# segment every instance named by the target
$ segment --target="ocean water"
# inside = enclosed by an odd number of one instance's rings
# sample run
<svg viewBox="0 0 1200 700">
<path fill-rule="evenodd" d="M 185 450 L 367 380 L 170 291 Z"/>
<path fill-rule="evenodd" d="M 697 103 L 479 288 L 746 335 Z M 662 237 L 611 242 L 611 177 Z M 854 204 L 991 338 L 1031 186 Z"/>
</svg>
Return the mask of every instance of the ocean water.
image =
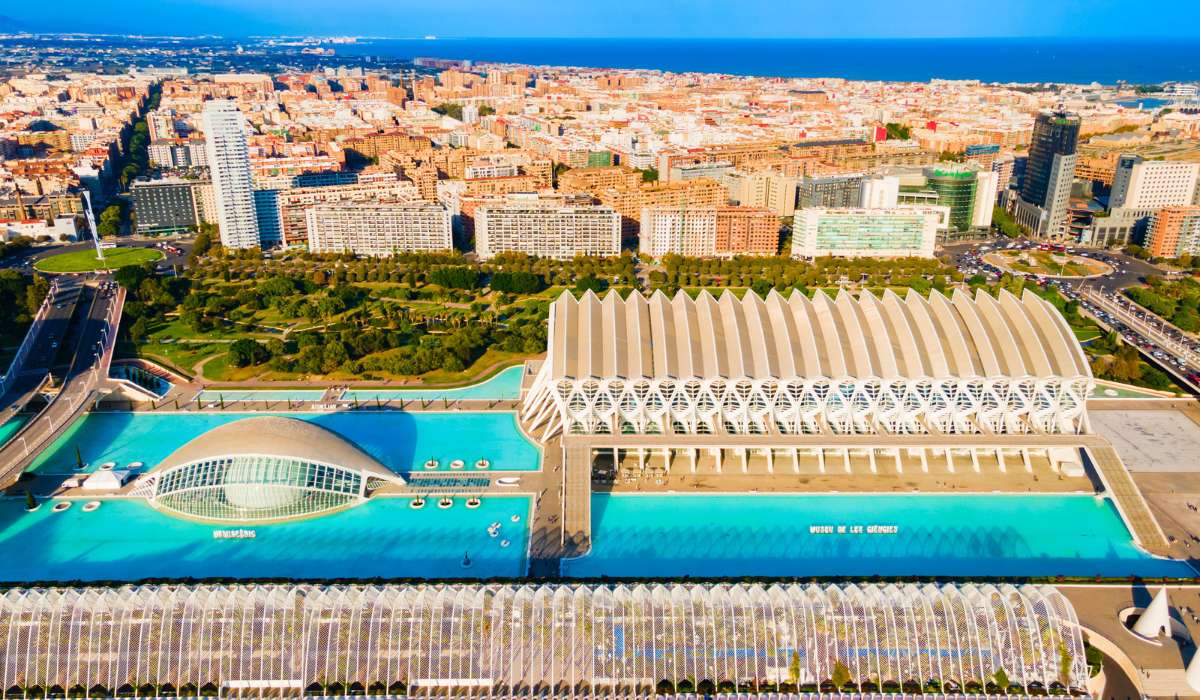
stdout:
<svg viewBox="0 0 1200 700">
<path fill-rule="evenodd" d="M 1200 39 L 1085 39 L 1040 38 L 902 39 L 784 39 L 548 38 L 460 38 L 371 40 L 335 47 L 339 55 L 377 55 L 402 58 L 425 57 L 566 66 L 655 69 L 676 72 L 705 72 L 777 77 L 824 77 L 860 80 L 925 81 L 933 78 L 981 80 L 987 82 L 1025 82 L 1114 83 L 1119 80 L 1141 83 L 1200 80 Z"/>
<path fill-rule="evenodd" d="M 862 576 L 1095 576 L 1194 576 L 1187 564 L 1153 558 L 1137 549 L 1112 503 L 1087 495 L 736 495 L 680 495 L 666 496 L 593 494 L 592 501 L 592 549 L 589 555 L 564 563 L 564 574 L 573 577 L 613 577 Z M 869 533 L 870 526 L 895 527 L 894 533 Z M 832 533 L 812 532 L 812 527 L 832 527 Z"/>
</svg>

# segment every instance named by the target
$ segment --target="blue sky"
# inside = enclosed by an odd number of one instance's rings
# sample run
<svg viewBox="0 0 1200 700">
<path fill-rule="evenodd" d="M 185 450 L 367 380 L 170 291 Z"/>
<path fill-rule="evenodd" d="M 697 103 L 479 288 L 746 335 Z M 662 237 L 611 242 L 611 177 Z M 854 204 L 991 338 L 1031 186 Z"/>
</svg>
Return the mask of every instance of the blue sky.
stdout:
<svg viewBox="0 0 1200 700">
<path fill-rule="evenodd" d="M 216 33 L 231 36 L 284 33 L 377 35 L 399 37 L 432 34 L 443 36 L 638 37 L 967 37 L 990 36 L 1110 37 L 1195 37 L 1200 19 L 1200 0 L 919 0 L 915 3 L 892 0 L 50 0 L 40 3 L 24 0 L 17 3 L 0 3 L 0 12 L 34 30 L 93 31 L 168 34 Z"/>
</svg>

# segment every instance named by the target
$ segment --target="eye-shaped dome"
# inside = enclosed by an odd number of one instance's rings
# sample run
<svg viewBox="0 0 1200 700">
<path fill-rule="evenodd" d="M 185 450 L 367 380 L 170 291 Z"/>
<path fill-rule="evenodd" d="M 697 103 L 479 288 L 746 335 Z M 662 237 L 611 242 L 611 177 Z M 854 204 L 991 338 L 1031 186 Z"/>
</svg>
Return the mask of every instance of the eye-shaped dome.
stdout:
<svg viewBox="0 0 1200 700">
<path fill-rule="evenodd" d="M 184 444 L 142 479 L 135 492 L 146 496 L 154 506 L 192 518 L 230 522 L 262 522 L 311 515 L 361 503 L 379 482 L 404 483 L 400 477 L 349 441 L 324 428 L 302 420 L 273 416 L 246 418 L 216 428 Z"/>
</svg>

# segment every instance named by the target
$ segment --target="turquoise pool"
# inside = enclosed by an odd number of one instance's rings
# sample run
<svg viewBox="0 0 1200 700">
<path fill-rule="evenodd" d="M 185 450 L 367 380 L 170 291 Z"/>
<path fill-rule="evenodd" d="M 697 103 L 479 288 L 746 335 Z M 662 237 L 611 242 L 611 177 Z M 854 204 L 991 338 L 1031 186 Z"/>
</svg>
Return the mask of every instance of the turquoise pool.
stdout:
<svg viewBox="0 0 1200 700">
<path fill-rule="evenodd" d="M 520 398 L 520 391 L 524 365 L 520 365 L 503 370 L 491 378 L 481 383 L 465 387 L 450 389 L 374 389 L 348 390 L 343 393 L 342 399 L 347 401 L 432 400 L 457 400 L 468 399 L 491 400 L 515 400 Z"/>
<path fill-rule="evenodd" d="M 30 416 L 25 414 L 18 414 L 10 418 L 2 424 L 0 424 L 0 446 L 2 446 L 28 422 Z"/>
<path fill-rule="evenodd" d="M 160 398 L 168 394 L 172 387 L 172 383 L 163 378 L 148 372 L 141 371 L 137 366 L 121 364 L 110 367 L 109 376 L 115 378 L 129 381 L 155 394 Z"/>
<path fill-rule="evenodd" d="M 564 576 L 583 577 L 872 576 L 934 575 L 939 576 L 1131 576 L 1191 576 L 1195 573 L 1184 563 L 1155 559 L 1137 550 L 1112 503 L 1089 496 L 941 496 L 931 495 L 655 496 L 594 494 L 592 500 L 592 550 L 590 555 L 564 563 Z M 850 527 L 896 526 L 896 534 L 851 534 Z M 820 534 L 811 528 L 832 527 L 833 534 Z M 838 535 L 837 526 L 846 526 L 847 532 Z"/>
<path fill-rule="evenodd" d="M 461 502 L 443 511 L 431 503 L 416 511 L 402 498 L 378 498 L 356 508 L 318 518 L 281 524 L 251 526 L 255 539 L 214 539 L 213 530 L 230 528 L 188 521 L 161 514 L 140 500 L 108 500 L 94 512 L 84 513 L 79 502 L 63 513 L 52 513 L 49 502 L 33 513 L 25 513 L 21 499 L 0 500 L 0 549 L 21 556 L 10 556 L 0 572 L 0 581 L 13 582 L 92 580 L 134 581 L 149 578 L 285 578 L 308 579 L 349 578 L 468 578 L 519 577 L 526 571 L 528 497 L 485 498 L 478 509 L 466 509 Z M 498 538 L 489 537 L 487 527 L 495 521 L 503 522 Z M 462 567 L 464 553 L 470 557 L 470 567 Z M 519 525 L 511 522 L 513 514 L 521 518 Z M 505 538 L 510 546 L 500 547 Z"/>
<path fill-rule="evenodd" d="M 420 468 L 430 458 L 437 459 L 446 470 L 453 459 L 462 459 L 469 466 L 482 457 L 490 460 L 492 470 L 538 470 L 541 451 L 518 430 L 515 414 L 500 412 L 411 413 L 396 411 L 364 411 L 332 413 L 279 413 L 323 426 L 351 440 L 386 466 L 403 474 Z M 152 467 L 184 443 L 222 424 L 263 413 L 142 413 L 116 412 L 87 414 L 35 460 L 29 469 L 44 473 L 65 473 L 75 471 L 76 446 L 92 469 L 109 460 L 123 465 L 138 460 Z"/>
</svg>

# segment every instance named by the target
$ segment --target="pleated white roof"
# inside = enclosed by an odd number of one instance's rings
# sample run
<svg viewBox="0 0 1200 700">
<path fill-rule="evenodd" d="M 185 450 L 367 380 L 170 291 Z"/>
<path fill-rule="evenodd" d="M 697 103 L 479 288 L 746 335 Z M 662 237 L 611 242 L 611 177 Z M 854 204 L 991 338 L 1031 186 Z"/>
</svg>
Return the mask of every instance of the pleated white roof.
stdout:
<svg viewBox="0 0 1200 700">
<path fill-rule="evenodd" d="M 703 379 L 881 378 L 1090 377 L 1090 369 L 1080 345 L 1064 318 L 1051 304 L 1027 290 L 1021 298 L 1003 290 L 997 298 L 979 291 L 974 297 L 959 288 L 948 297 L 934 290 L 927 299 L 911 289 L 903 298 L 889 290 L 879 297 L 865 291 L 857 298 L 843 290 L 835 299 L 820 291 L 811 299 L 797 291 L 786 297 L 773 290 L 763 299 L 750 290 L 740 299 L 727 290 L 718 299 L 704 290 L 694 300 L 682 291 L 671 299 L 660 291 L 648 298 L 635 292 L 626 299 L 611 291 L 602 299 L 589 291 L 580 300 L 565 291 L 551 307 L 549 352 L 550 378 Z"/>
</svg>

